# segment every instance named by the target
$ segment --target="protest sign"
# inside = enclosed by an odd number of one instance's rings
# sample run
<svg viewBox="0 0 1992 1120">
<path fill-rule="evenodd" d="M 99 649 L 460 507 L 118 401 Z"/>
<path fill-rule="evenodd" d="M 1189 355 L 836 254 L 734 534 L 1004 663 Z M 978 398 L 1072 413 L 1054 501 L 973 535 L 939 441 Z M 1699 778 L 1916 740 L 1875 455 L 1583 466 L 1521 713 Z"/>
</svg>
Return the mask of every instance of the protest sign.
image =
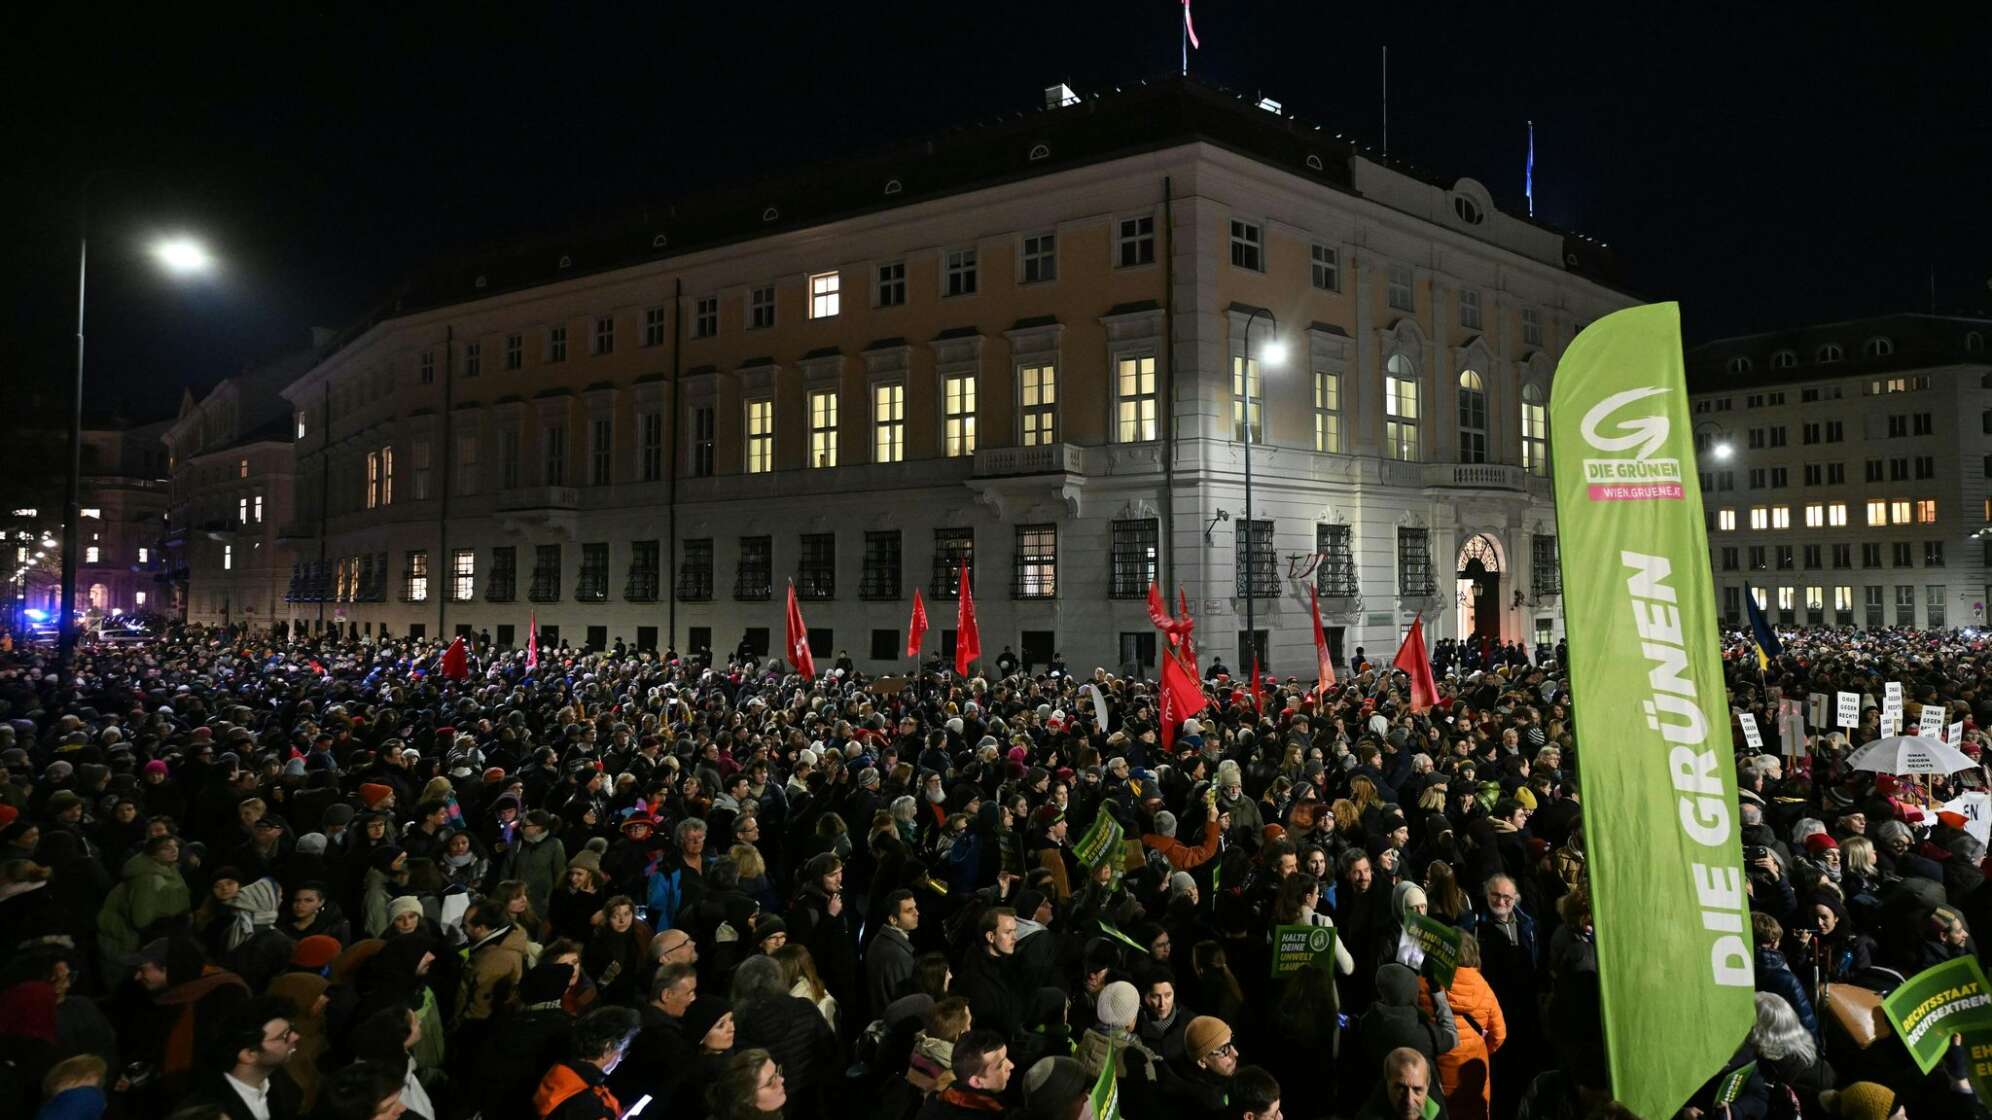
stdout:
<svg viewBox="0 0 1992 1120">
<path fill-rule="evenodd" d="M 1975 957 L 1960 957 L 1918 973 L 1881 1002 L 1885 1014 L 1924 1075 L 1929 1073 L 1942 1059 L 1954 1034 L 1963 1034 L 1965 1045 L 1971 1048 L 1992 1044 L 1992 997 L 1987 997 L 1985 977 Z"/>
<path fill-rule="evenodd" d="M 1921 707 L 1917 735 L 1941 739 L 1944 728 L 1944 709 L 1934 704 L 1925 704 Z"/>
<path fill-rule="evenodd" d="M 1335 930 L 1330 927 L 1302 924 L 1283 924 L 1274 927 L 1271 975 L 1275 978 L 1293 973 L 1310 966 L 1332 969 Z"/>
<path fill-rule="evenodd" d="M 1428 916 L 1412 913 L 1406 916 L 1409 923 L 1405 930 L 1425 955 L 1423 973 L 1441 988 L 1450 988 L 1457 970 L 1461 931 L 1456 927 Z"/>
<path fill-rule="evenodd" d="M 1965 831 L 1983 844 L 1992 847 L 1992 794 L 1977 790 L 1965 792 L 1956 799 L 1942 805 L 1942 809 L 1958 813 L 1966 818 Z"/>
<path fill-rule="evenodd" d="M 1763 738 L 1753 713 L 1744 712 L 1739 714 L 1739 723 L 1743 732 L 1746 743 L 1751 749 L 1759 751 L 1763 749 Z"/>
<path fill-rule="evenodd" d="M 1837 693 L 1837 706 L 1836 727 L 1849 729 L 1857 728 L 1859 724 L 1859 694 L 1841 691 Z"/>
</svg>

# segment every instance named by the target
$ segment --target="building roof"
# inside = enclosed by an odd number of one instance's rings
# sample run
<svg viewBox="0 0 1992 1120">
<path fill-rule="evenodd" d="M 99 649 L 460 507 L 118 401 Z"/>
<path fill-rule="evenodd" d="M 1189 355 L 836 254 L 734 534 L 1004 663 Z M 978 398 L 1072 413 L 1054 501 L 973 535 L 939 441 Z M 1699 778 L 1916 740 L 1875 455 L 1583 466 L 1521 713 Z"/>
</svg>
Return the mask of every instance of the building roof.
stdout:
<svg viewBox="0 0 1992 1120">
<path fill-rule="evenodd" d="M 1971 317 L 1900 313 L 1716 339 L 1691 349 L 1685 356 L 1690 394 L 1745 390 L 1852 376 L 1888 373 L 1960 364 L 1992 365 L 1992 320 Z"/>
<path fill-rule="evenodd" d="M 733 184 L 652 207 L 629 210 L 588 225 L 436 263 L 409 278 L 371 317 L 344 332 L 344 343 L 383 319 L 818 225 L 896 207 L 1200 141 L 1269 164 L 1336 190 L 1356 194 L 1354 160 L 1362 158 L 1448 190 L 1456 183 L 1400 159 L 1386 158 L 1316 124 L 1259 108 L 1252 97 L 1193 79 L 1173 76 L 953 129 L 924 140 L 744 184 Z M 1603 283 L 1615 283 L 1618 271 L 1612 252 L 1596 240 L 1560 231 L 1525 216 L 1507 216 L 1563 236 L 1559 267 Z"/>
</svg>

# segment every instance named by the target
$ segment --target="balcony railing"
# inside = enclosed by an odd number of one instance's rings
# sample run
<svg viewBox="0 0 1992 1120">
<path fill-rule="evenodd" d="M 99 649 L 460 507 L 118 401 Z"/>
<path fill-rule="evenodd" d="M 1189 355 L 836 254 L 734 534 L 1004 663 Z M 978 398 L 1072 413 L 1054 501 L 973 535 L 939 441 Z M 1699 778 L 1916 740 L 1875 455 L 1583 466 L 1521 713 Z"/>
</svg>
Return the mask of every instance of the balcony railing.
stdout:
<svg viewBox="0 0 1992 1120">
<path fill-rule="evenodd" d="M 537 486 L 500 490 L 495 499 L 495 508 L 500 511 L 516 511 L 546 509 L 559 510 L 575 510 L 580 504 L 580 489 L 572 487 L 550 486 Z"/>
<path fill-rule="evenodd" d="M 1068 473 L 1077 473 L 1083 471 L 1083 450 L 1076 445 L 1056 443 L 1027 447 L 980 448 L 974 454 L 974 474 L 983 477 Z"/>
<path fill-rule="evenodd" d="M 1523 491 L 1526 483 L 1526 473 L 1518 466 L 1499 464 L 1434 463 L 1425 465 L 1422 484 L 1430 488 Z"/>
</svg>

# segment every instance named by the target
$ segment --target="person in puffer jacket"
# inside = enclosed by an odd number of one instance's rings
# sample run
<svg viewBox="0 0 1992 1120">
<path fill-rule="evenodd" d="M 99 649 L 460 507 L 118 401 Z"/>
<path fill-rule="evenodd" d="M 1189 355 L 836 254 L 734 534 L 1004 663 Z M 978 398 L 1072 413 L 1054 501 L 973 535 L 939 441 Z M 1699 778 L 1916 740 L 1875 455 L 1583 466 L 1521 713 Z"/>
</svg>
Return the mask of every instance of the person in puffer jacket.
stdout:
<svg viewBox="0 0 1992 1120">
<path fill-rule="evenodd" d="M 769 957 L 758 954 L 743 961 L 735 973 L 731 993 L 736 1033 L 735 1050 L 767 1049 L 783 1071 L 792 1112 L 798 1115 L 817 1115 L 815 1103 L 840 1071 L 835 1068 L 836 1040 L 823 1016 L 810 1001 L 790 994 L 779 964 Z"/>
</svg>

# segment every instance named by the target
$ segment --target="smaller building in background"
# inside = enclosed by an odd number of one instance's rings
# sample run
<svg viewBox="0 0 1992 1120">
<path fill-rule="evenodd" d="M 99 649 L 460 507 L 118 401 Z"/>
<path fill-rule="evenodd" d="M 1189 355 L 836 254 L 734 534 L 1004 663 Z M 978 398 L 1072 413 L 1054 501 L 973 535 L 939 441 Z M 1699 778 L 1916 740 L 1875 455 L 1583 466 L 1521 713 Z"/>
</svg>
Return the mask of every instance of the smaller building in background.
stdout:
<svg viewBox="0 0 1992 1120">
<path fill-rule="evenodd" d="M 221 382 L 199 399 L 185 393 L 177 418 L 161 427 L 172 470 L 168 527 L 161 540 L 166 560 L 163 574 L 174 617 L 194 623 L 262 630 L 287 621 L 287 591 L 294 559 L 281 531 L 290 522 L 294 496 L 291 409 L 278 390 L 312 364 L 316 351 L 306 350 Z"/>
<path fill-rule="evenodd" d="M 1719 609 L 1727 622 L 1741 622 L 1746 585 L 1774 621 L 1783 625 L 1898 626 L 1936 629 L 1985 626 L 1992 584 L 1992 319 L 1902 314 L 1723 339 L 1696 348 L 1687 358 L 1696 449 Z"/>
<path fill-rule="evenodd" d="M 82 432 L 77 610 L 96 619 L 118 613 L 147 613 L 161 610 L 158 576 L 161 566 L 159 546 L 167 505 L 166 455 L 159 441 L 168 424 L 164 420 L 134 425 L 110 420 Z"/>
</svg>

